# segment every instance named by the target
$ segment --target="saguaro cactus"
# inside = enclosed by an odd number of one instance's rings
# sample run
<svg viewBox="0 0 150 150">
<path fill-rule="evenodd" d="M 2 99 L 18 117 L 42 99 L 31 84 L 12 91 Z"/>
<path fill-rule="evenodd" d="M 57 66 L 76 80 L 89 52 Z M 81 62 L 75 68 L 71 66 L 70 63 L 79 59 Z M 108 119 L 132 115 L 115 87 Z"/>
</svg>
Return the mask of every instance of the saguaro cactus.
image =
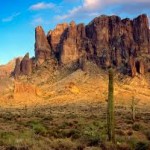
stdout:
<svg viewBox="0 0 150 150">
<path fill-rule="evenodd" d="M 108 140 L 112 142 L 115 142 L 115 138 L 114 123 L 114 82 L 113 80 L 114 76 L 113 71 L 111 68 L 109 71 L 109 78 L 108 93 L 108 106 L 107 115 L 107 119 L 108 135 Z"/>
</svg>

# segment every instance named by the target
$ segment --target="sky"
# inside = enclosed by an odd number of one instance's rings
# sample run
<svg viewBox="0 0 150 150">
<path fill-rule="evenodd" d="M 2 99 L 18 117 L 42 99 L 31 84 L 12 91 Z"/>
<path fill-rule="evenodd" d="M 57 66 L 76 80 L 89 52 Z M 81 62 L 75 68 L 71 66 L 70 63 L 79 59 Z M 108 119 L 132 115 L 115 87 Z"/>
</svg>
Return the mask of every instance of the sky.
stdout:
<svg viewBox="0 0 150 150">
<path fill-rule="evenodd" d="M 0 64 L 5 64 L 12 59 L 17 57 L 24 56 L 28 51 L 31 57 L 34 56 L 34 52 L 35 34 L 34 34 L 36 26 L 41 25 L 44 29 L 46 34 L 50 29 L 54 29 L 58 23 L 66 22 L 70 23 L 73 19 L 77 23 L 83 23 L 87 24 L 89 22 L 95 17 L 105 14 L 106 15 L 117 15 L 123 18 L 133 18 L 143 13 L 146 13 L 150 19 L 150 0 L 0 0 Z"/>
</svg>

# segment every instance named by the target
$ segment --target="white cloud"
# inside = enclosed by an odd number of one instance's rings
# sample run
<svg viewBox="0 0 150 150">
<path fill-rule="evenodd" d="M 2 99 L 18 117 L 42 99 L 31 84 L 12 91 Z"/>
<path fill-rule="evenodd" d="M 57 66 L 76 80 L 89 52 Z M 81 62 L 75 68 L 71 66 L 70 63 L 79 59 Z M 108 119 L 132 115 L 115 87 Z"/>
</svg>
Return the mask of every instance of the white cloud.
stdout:
<svg viewBox="0 0 150 150">
<path fill-rule="evenodd" d="M 101 5 L 101 0 L 84 0 L 83 6 L 81 6 L 85 9 L 90 10 L 98 9 Z"/>
<path fill-rule="evenodd" d="M 83 0 L 81 5 L 77 6 L 70 10 L 65 14 L 64 15 L 60 15 L 56 16 L 56 19 L 61 20 L 79 18 L 77 17 L 81 18 L 93 16 L 93 17 L 98 15 L 95 14 L 100 14 L 101 11 L 105 9 L 103 8 L 107 8 L 112 5 L 117 6 L 115 5 L 119 4 L 121 9 L 118 8 L 118 11 L 117 9 L 109 13 L 121 12 L 123 11 L 125 13 L 142 13 L 142 10 L 146 9 L 147 11 L 150 6 L 150 0 L 123 0 L 125 1 L 119 0 Z"/>
<path fill-rule="evenodd" d="M 81 4 L 80 6 L 73 8 L 74 9 L 68 11 L 68 13 L 64 15 L 60 15 L 56 16 L 56 19 L 61 20 L 67 19 L 69 18 L 73 18 L 79 15 L 82 16 L 86 15 L 93 16 L 95 14 L 96 16 L 97 12 L 96 14 L 97 9 L 98 9 L 100 8 L 101 0 L 83 0 L 82 6 Z"/>
<path fill-rule="evenodd" d="M 15 13 L 10 16 L 7 17 L 2 19 L 2 22 L 9 22 L 14 21 L 12 20 L 21 14 L 20 12 L 16 13 Z"/>
<path fill-rule="evenodd" d="M 34 18 L 34 23 L 42 23 L 43 21 L 44 20 L 40 17 L 35 19 Z"/>
<path fill-rule="evenodd" d="M 44 22 L 43 18 L 41 17 L 36 17 L 38 18 L 34 18 L 31 23 L 33 26 L 40 25 Z"/>
<path fill-rule="evenodd" d="M 55 4 L 54 3 L 50 3 L 41 2 L 34 4 L 29 7 L 29 10 L 37 10 L 50 9 L 55 7 Z"/>
</svg>

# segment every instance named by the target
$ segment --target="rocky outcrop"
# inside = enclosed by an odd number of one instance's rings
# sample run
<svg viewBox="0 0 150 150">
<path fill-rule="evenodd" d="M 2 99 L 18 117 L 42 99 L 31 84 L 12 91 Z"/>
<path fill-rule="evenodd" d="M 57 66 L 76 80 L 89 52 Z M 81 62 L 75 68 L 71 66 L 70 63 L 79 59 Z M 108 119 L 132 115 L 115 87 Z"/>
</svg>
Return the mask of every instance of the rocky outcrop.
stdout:
<svg viewBox="0 0 150 150">
<path fill-rule="evenodd" d="M 137 42 L 135 43 L 139 45 L 138 50 L 139 51 L 142 53 L 148 53 L 149 51 L 150 45 L 149 41 L 150 43 L 149 38 L 149 26 L 148 19 L 146 15 L 140 15 L 140 16 L 134 19 L 133 22 L 133 31 L 134 41 Z"/>
<path fill-rule="evenodd" d="M 34 85 L 32 85 L 29 83 L 15 82 L 14 85 L 14 92 L 15 96 L 17 94 L 24 94 L 25 93 L 34 95 L 39 96 L 40 96 L 42 92 L 39 88 Z"/>
<path fill-rule="evenodd" d="M 15 69 L 14 70 L 14 75 L 16 79 L 20 74 L 21 73 L 20 68 L 20 62 L 21 64 L 20 58 L 17 58 L 16 61 Z"/>
<path fill-rule="evenodd" d="M 17 60 L 16 58 L 16 65 L 13 73 L 16 78 L 20 75 L 30 75 L 32 72 L 33 67 L 32 63 L 32 59 L 29 58 L 29 53 L 28 53 L 23 57 L 24 58 L 20 61 L 19 57 Z"/>
<path fill-rule="evenodd" d="M 148 32 L 149 28 L 148 23 L 148 19 L 146 15 L 142 15 L 133 20 L 128 19 L 124 19 L 122 21 L 119 17 L 115 16 L 101 16 L 97 18 L 96 18 L 86 27 L 86 31 L 87 35 L 91 42 L 90 41 L 91 49 L 92 53 L 95 53 L 94 56 L 100 65 L 103 66 L 107 67 L 112 66 L 119 68 L 122 66 L 126 66 L 126 70 L 130 70 L 130 71 L 133 77 L 137 74 L 135 73 L 139 73 L 143 74 L 144 67 L 143 66 L 144 64 L 140 62 L 139 69 L 136 66 L 136 59 L 141 56 L 140 55 L 144 53 L 148 55 L 150 42 L 149 41 L 149 34 Z M 136 71 L 138 70 L 143 70 L 141 71 Z"/>
<path fill-rule="evenodd" d="M 49 44 L 51 45 L 52 51 L 56 54 L 54 55 L 58 56 L 56 55 L 60 53 L 61 45 L 63 38 L 65 35 L 67 29 L 69 25 L 66 23 L 62 23 L 64 24 L 58 24 L 54 30 L 50 30 L 47 36 Z"/>
<path fill-rule="evenodd" d="M 18 59 L 22 59 L 20 58 L 16 58 L 10 61 L 6 64 L 4 65 L 0 65 L 0 80 L 2 77 L 2 79 L 10 77 L 10 74 L 11 76 L 13 71 L 14 71 L 17 60 Z"/>
<path fill-rule="evenodd" d="M 77 33 L 78 35 L 77 25 L 73 21 L 69 24 L 71 25 L 65 24 L 67 23 L 57 25 L 56 29 L 53 30 L 55 31 L 49 31 L 48 36 L 48 40 L 50 44 L 55 55 L 60 63 L 65 64 L 71 63 L 79 59 L 79 51 L 77 47 Z M 81 38 L 80 36 L 79 38 Z"/>
<path fill-rule="evenodd" d="M 40 65 L 41 64 L 45 61 L 51 58 L 51 48 L 49 44 L 46 36 L 45 35 L 44 31 L 41 26 L 38 26 L 35 30 L 35 57 L 37 61 L 37 65 Z"/>
<path fill-rule="evenodd" d="M 22 60 L 20 64 L 20 72 L 25 75 L 30 75 L 32 72 L 32 62 L 30 58 L 29 57 L 29 53 L 27 53 Z"/>
<path fill-rule="evenodd" d="M 131 70 L 131 75 L 132 77 L 136 76 L 137 71 L 136 66 L 135 59 L 131 56 L 129 59 L 130 65 L 129 63 Z"/>
<path fill-rule="evenodd" d="M 56 59 L 60 65 L 67 65 L 73 63 L 79 63 L 79 67 L 84 68 L 86 61 L 92 61 L 98 65 L 98 66 L 106 69 L 110 67 L 114 67 L 119 71 L 123 73 L 128 74 L 134 77 L 138 74 L 144 75 L 149 69 L 150 63 L 150 33 L 147 15 L 143 14 L 132 20 L 128 18 L 122 19 L 117 16 L 107 16 L 103 15 L 92 20 L 88 25 L 80 24 L 77 25 L 73 20 L 69 25 L 65 23 L 57 25 L 55 29 L 48 31 L 47 38 L 41 26 L 37 27 L 35 31 L 35 62 L 31 61 L 34 67 L 40 65 L 44 62 L 50 59 Z M 21 71 L 23 74 L 27 74 L 31 73 L 31 68 L 27 72 L 21 67 Z M 28 66 L 27 64 L 22 66 Z"/>
<path fill-rule="evenodd" d="M 76 22 L 71 22 L 63 41 L 62 46 L 60 57 L 60 60 L 62 64 L 67 64 L 75 61 L 79 59 L 79 50 L 78 50 L 76 42 L 77 40 L 76 41 L 77 35 L 77 27 L 75 23 Z"/>
</svg>

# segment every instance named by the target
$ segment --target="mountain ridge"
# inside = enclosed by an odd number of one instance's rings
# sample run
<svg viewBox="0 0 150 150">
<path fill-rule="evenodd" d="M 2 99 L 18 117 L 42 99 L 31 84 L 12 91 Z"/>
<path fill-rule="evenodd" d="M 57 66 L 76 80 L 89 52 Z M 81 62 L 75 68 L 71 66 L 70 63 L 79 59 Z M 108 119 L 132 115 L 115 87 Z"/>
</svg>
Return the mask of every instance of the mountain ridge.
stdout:
<svg viewBox="0 0 150 150">
<path fill-rule="evenodd" d="M 106 69 L 110 67 L 116 68 L 121 73 L 129 75 L 133 77 L 139 74 L 143 75 L 150 71 L 149 65 L 150 63 L 150 33 L 148 21 L 148 17 L 144 14 L 143 14 L 132 20 L 127 18 L 123 19 L 117 16 L 107 16 L 103 15 L 95 18 L 87 25 L 81 24 L 75 25 L 77 24 L 73 21 L 69 24 L 58 24 L 54 30 L 50 30 L 46 36 L 45 33 L 41 26 L 36 27 L 35 32 L 35 58 L 29 58 L 29 54 L 26 55 L 21 62 L 16 62 L 16 68 L 19 68 L 14 70 L 14 74 L 16 77 L 20 75 L 30 75 L 37 68 L 42 64 L 47 61 L 51 60 L 53 68 L 56 64 L 59 66 L 63 66 L 68 65 L 74 63 L 78 64 L 79 68 L 84 68 L 84 63 L 87 61 L 92 61 L 100 67 Z"/>
</svg>

